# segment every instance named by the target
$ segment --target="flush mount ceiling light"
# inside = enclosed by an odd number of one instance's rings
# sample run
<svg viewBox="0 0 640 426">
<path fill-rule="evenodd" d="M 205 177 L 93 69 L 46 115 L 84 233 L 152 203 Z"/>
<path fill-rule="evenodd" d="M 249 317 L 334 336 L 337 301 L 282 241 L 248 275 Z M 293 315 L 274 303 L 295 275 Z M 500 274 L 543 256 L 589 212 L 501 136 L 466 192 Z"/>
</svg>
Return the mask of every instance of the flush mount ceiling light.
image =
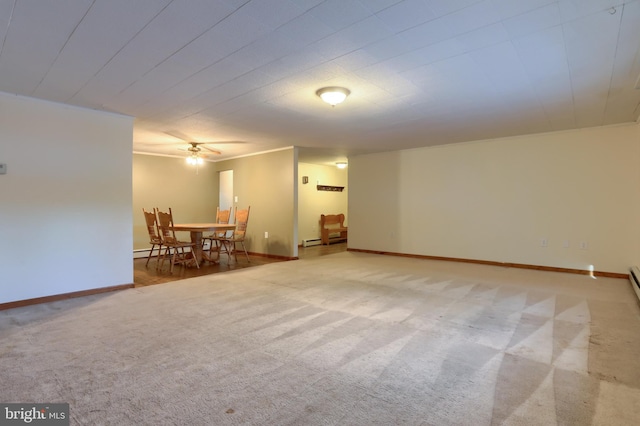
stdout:
<svg viewBox="0 0 640 426">
<path fill-rule="evenodd" d="M 341 169 L 345 169 L 347 166 L 347 162 L 336 162 L 336 164 L 337 168 Z"/>
<path fill-rule="evenodd" d="M 343 102 L 350 93 L 348 89 L 341 87 L 327 87 L 319 89 L 315 93 L 324 101 L 329 104 L 333 106 Z"/>
</svg>

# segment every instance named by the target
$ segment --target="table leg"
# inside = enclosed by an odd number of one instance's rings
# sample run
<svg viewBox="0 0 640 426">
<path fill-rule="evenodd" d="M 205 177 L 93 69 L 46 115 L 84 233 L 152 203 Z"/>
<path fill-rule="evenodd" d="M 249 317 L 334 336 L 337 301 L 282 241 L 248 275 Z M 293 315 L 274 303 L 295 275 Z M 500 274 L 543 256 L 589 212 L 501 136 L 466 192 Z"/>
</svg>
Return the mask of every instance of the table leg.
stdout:
<svg viewBox="0 0 640 426">
<path fill-rule="evenodd" d="M 202 263 L 203 258 L 202 241 L 202 232 L 195 231 L 191 231 L 190 234 L 191 238 L 191 242 L 195 244 L 194 251 L 194 253 L 198 261 L 198 263 Z"/>
</svg>

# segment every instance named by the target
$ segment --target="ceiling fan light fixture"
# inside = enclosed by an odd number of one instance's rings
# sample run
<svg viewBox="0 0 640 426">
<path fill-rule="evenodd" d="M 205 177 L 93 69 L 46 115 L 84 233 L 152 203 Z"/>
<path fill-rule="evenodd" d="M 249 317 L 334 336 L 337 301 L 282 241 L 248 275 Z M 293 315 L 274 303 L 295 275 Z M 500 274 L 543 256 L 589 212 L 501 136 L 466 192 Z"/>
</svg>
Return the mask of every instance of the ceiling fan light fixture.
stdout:
<svg viewBox="0 0 640 426">
<path fill-rule="evenodd" d="M 201 157 L 197 154 L 193 154 L 186 158 L 187 163 L 190 165 L 202 165 L 204 161 L 202 157 Z"/>
<path fill-rule="evenodd" d="M 350 93 L 350 90 L 342 87 L 326 87 L 320 89 L 316 91 L 316 94 L 324 101 L 332 106 L 342 103 Z"/>
</svg>

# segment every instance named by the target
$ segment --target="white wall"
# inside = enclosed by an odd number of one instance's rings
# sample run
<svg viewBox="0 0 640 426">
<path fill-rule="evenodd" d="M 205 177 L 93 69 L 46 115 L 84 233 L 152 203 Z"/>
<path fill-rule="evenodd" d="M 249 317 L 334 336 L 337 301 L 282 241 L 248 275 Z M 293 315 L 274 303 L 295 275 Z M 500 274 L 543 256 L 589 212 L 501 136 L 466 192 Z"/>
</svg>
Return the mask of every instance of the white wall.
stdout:
<svg viewBox="0 0 640 426">
<path fill-rule="evenodd" d="M 132 118 L 0 93 L 0 163 L 7 163 L 8 173 L 0 176 L 0 303 L 132 283 L 133 279 L 132 251 L 131 182 L 132 147 Z"/>
<path fill-rule="evenodd" d="M 348 173 L 347 169 L 338 169 L 337 167 L 304 163 L 298 163 L 298 225 L 299 245 L 305 239 L 321 238 L 319 224 L 321 214 L 345 214 L 345 226 L 349 222 L 348 211 L 348 187 L 347 183 Z M 335 186 L 345 186 L 344 192 L 317 191 L 317 184 Z M 302 184 L 302 176 L 307 176 L 310 181 L 306 184 Z"/>
<path fill-rule="evenodd" d="M 350 196 L 349 201 L 349 248 L 536 265 L 586 270 L 592 265 L 596 271 L 623 273 L 640 258 L 640 138 L 637 124 L 631 124 L 508 138 L 352 157 L 349 163 Z M 548 247 L 540 247 L 543 238 L 548 240 Z M 581 241 L 588 244 L 586 251 L 580 248 Z"/>
</svg>

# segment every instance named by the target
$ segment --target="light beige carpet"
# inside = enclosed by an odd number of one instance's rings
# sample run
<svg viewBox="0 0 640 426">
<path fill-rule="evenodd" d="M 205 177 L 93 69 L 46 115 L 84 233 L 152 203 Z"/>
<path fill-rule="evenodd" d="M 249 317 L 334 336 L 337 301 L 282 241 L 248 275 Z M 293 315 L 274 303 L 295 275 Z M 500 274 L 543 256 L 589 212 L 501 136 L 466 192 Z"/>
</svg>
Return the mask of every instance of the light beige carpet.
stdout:
<svg viewBox="0 0 640 426">
<path fill-rule="evenodd" d="M 437 425 L 631 425 L 640 423 L 640 309 L 628 281 L 574 275 L 346 252 L 312 259 L 278 263 L 148 287 L 0 312 L 0 402 L 69 402 L 72 425 Z"/>
</svg>

